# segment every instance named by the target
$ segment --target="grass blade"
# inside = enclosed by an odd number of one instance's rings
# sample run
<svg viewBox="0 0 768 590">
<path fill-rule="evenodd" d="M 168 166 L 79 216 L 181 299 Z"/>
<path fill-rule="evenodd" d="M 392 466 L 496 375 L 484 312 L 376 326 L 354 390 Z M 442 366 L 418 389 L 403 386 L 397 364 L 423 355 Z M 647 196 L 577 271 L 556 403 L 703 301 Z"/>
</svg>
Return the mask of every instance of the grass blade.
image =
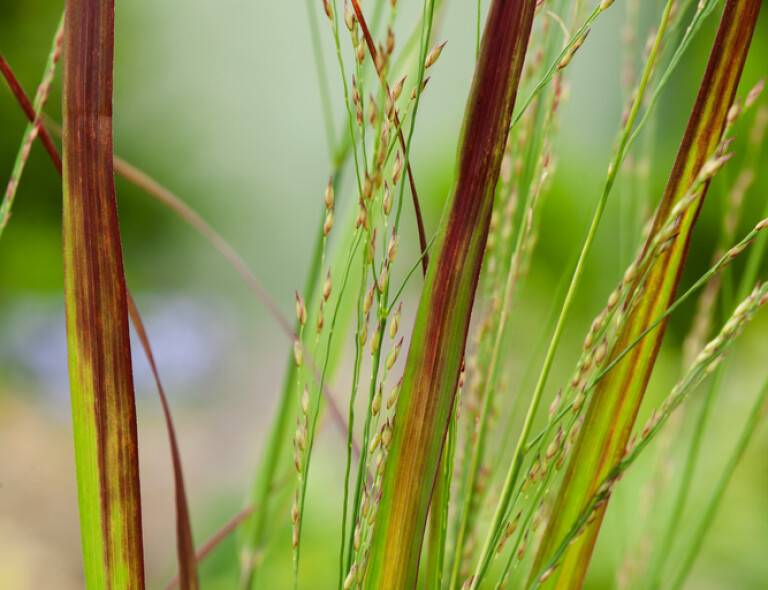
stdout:
<svg viewBox="0 0 768 590">
<path fill-rule="evenodd" d="M 64 94 L 64 183 L 63 236 L 68 345 L 80 517 L 86 586 L 90 589 L 106 588 L 135 590 L 144 588 L 144 574 L 136 417 L 128 326 L 127 301 L 113 178 L 112 115 L 112 91 L 114 39 L 114 3 L 110 0 L 70 0 L 66 3 Z"/>
<path fill-rule="evenodd" d="M 476 286 L 489 225 L 496 183 L 532 24 L 535 1 L 505 2 L 497 0 L 491 6 L 465 119 L 457 182 L 453 196 L 447 203 L 433 262 L 429 267 L 413 333 L 398 403 L 389 459 L 384 472 L 381 497 L 366 576 L 366 588 L 402 588 L 415 586 L 426 518 L 457 385 Z"/>
<path fill-rule="evenodd" d="M 150 365 L 161 403 L 168 433 L 172 460 L 175 494 L 177 547 L 180 587 L 185 590 L 197 590 L 199 586 L 196 558 L 189 511 L 184 481 L 181 458 L 169 403 L 161 381 L 153 352 L 142 320 L 133 298 L 128 292 L 127 297 L 129 315 Z"/>
<path fill-rule="evenodd" d="M 128 309 L 129 315 L 138 335 L 155 380 L 165 419 L 170 443 L 173 467 L 176 505 L 177 533 L 177 546 L 180 574 L 174 583 L 181 583 L 182 588 L 199 588 L 196 559 L 194 550 L 189 513 L 184 484 L 181 460 L 169 405 L 160 379 L 153 352 L 140 315 L 129 292 L 127 292 Z M 4 59 L 0 56 L 0 68 L 14 94 L 30 121 L 35 120 L 35 112 L 32 106 L 10 67 Z M 47 131 L 41 126 L 39 136 L 57 170 L 62 174 L 62 162 L 56 147 Z M 119 163 L 115 162 L 116 170 Z M 152 179 L 147 179 L 153 183 Z"/>
<path fill-rule="evenodd" d="M 48 57 L 42 79 L 35 96 L 34 103 L 31 107 L 32 116 L 25 129 L 20 146 L 3 199 L 0 203 L 0 237 L 8 222 L 18 186 L 33 144 L 41 126 L 41 120 L 42 110 L 47 100 L 51 84 L 55 73 L 56 65 L 60 56 L 62 40 L 64 31 L 64 17 L 62 16 L 59 22 Z M 4 59 L 0 58 L 3 73 L 11 70 Z M 17 83 L 16 88 L 12 87 L 15 95 L 20 88 Z"/>
<path fill-rule="evenodd" d="M 664 322 L 613 369 L 596 389 L 554 506 L 553 514 L 539 548 L 533 569 L 535 573 L 558 545 L 610 469 L 622 456 L 649 379 L 664 332 Z M 704 78 L 666 191 L 659 207 L 649 242 L 654 239 L 672 209 L 686 193 L 706 160 L 719 142 L 747 54 L 760 5 L 760 0 L 730 0 L 726 6 Z M 672 300 L 686 256 L 691 232 L 704 196 L 705 186 L 696 203 L 681 216 L 677 232 L 669 248 L 655 260 L 639 295 L 638 303 L 629 316 L 614 348 L 614 353 L 621 350 L 641 333 L 652 320 L 666 309 Z M 581 588 L 607 502 L 597 513 L 595 520 L 565 553 L 558 569 L 543 586 L 562 588 Z"/>
<path fill-rule="evenodd" d="M 670 590 L 677 590 L 682 588 L 705 539 L 727 487 L 762 418 L 765 414 L 768 401 L 768 380 L 763 386 L 748 416 L 744 428 L 723 472 L 718 480 L 711 498 L 703 512 L 699 524 L 694 530 L 691 543 L 681 561 L 680 570 L 670 586 Z"/>
</svg>

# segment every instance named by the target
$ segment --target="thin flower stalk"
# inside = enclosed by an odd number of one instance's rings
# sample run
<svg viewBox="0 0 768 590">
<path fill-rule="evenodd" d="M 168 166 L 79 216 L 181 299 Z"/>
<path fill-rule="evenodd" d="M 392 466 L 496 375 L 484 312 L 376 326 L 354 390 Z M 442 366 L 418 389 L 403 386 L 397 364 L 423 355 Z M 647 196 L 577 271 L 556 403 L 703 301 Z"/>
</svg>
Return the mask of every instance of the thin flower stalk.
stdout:
<svg viewBox="0 0 768 590">
<path fill-rule="evenodd" d="M 61 52 L 64 29 L 64 19 L 63 14 L 58 25 L 46 63 L 42 79 L 35 96 L 33 106 L 33 117 L 26 126 L 22 139 L 2 201 L 0 205 L 0 236 L 1 236 L 9 220 L 16 193 L 27 161 L 33 144 L 39 133 L 42 122 L 42 112 L 48 98 L 51 86 Z M 6 61 L 2 59 L 4 72 L 9 69 Z"/>
</svg>

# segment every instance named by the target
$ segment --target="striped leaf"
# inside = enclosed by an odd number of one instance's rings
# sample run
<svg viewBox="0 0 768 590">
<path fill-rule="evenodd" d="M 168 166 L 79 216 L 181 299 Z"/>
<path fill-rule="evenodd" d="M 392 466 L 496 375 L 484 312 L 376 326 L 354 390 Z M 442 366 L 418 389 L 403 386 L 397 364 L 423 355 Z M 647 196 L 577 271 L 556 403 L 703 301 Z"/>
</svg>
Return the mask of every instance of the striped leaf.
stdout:
<svg viewBox="0 0 768 590">
<path fill-rule="evenodd" d="M 411 588 L 415 586 L 428 510 L 456 391 L 477 282 L 486 243 L 496 184 L 530 32 L 536 2 L 532 0 L 516 2 L 495 0 L 491 5 L 465 117 L 455 189 L 446 206 L 433 259 L 430 263 L 418 310 L 397 407 L 393 436 L 382 483 L 382 493 L 372 540 L 365 587 L 383 589 Z"/>
<path fill-rule="evenodd" d="M 144 576 L 136 419 L 129 336 L 126 292 L 113 179 L 112 106 L 114 7 L 112 0 L 68 0 L 66 7 L 64 92 L 64 177 L 63 238 L 68 346 L 79 505 L 86 585 L 88 589 L 143 589 Z"/>
<path fill-rule="evenodd" d="M 532 583 L 538 583 L 539 570 L 558 546 L 606 476 L 624 453 L 662 341 L 665 325 L 663 321 L 612 368 L 595 390 L 583 427 L 559 490 L 552 514 L 534 563 Z M 654 226 L 648 239 L 649 246 L 661 230 L 671 210 L 688 192 L 706 161 L 719 143 L 739 81 L 760 7 L 761 0 L 728 0 L 702 83 L 664 195 L 657 211 Z M 694 204 L 686 209 L 680 220 L 677 233 L 666 250 L 655 259 L 642 284 L 637 286 L 638 298 L 618 337 L 612 356 L 616 356 L 648 329 L 656 318 L 662 315 L 672 302 L 686 258 L 690 237 L 706 191 L 705 185 Z M 594 520 L 568 549 L 557 567 L 542 586 L 548 588 L 581 588 L 607 505 L 607 500 L 596 513 Z"/>
</svg>

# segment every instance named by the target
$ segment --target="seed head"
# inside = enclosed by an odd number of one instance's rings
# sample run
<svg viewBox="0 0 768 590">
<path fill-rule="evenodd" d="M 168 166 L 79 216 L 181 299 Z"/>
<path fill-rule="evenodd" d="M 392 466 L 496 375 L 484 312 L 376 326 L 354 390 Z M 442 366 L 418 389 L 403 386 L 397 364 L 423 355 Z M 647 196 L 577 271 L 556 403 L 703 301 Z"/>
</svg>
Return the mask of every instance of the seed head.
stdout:
<svg viewBox="0 0 768 590">
<path fill-rule="evenodd" d="M 398 100 L 402 92 L 407 76 L 404 75 L 395 83 L 391 90 L 391 98 L 393 102 Z"/>
<path fill-rule="evenodd" d="M 399 150 L 396 155 L 395 160 L 393 165 L 392 176 L 392 184 L 397 185 L 400 179 L 401 174 L 403 165 L 402 158 Z"/>
<path fill-rule="evenodd" d="M 391 410 L 394 406 L 397 400 L 399 393 L 402 381 L 402 379 L 393 389 L 387 401 L 386 406 L 388 410 Z"/>
<path fill-rule="evenodd" d="M 363 315 L 367 315 L 372 307 L 374 295 L 374 287 L 372 286 L 368 291 L 364 299 L 363 306 Z"/>
<path fill-rule="evenodd" d="M 375 127 L 378 120 L 378 109 L 375 97 L 373 95 L 369 95 L 368 105 L 368 118 L 369 124 L 373 127 Z"/>
<path fill-rule="evenodd" d="M 560 405 L 562 397 L 562 390 L 559 390 L 557 394 L 551 403 L 548 409 L 548 415 L 550 420 L 552 420 Z"/>
<path fill-rule="evenodd" d="M 333 178 L 331 177 L 328 181 L 325 191 L 324 196 L 324 201 L 326 209 L 329 210 L 333 208 L 334 204 L 334 193 Z"/>
<path fill-rule="evenodd" d="M 348 0 L 346 0 L 344 8 L 344 19 L 347 29 L 351 32 L 354 30 L 357 24 L 356 16 Z"/>
<path fill-rule="evenodd" d="M 518 560 L 522 560 L 523 559 L 525 555 L 526 545 L 527 534 L 526 532 L 525 538 L 521 543 L 516 553 L 516 556 Z"/>
<path fill-rule="evenodd" d="M 742 110 L 741 105 L 734 103 L 729 110 L 727 116 L 727 126 L 731 127 L 741 114 Z"/>
<path fill-rule="evenodd" d="M 294 454 L 294 467 L 297 473 L 301 476 L 302 472 L 302 457 L 300 452 L 297 448 Z"/>
<path fill-rule="evenodd" d="M 761 94 L 765 86 L 765 80 L 763 79 L 758 82 L 749 92 L 744 102 L 745 108 L 749 108 L 757 101 Z"/>
<path fill-rule="evenodd" d="M 448 41 L 444 41 L 433 48 L 427 56 L 425 63 L 425 70 L 433 66 L 440 56 L 447 42 Z"/>
<path fill-rule="evenodd" d="M 388 449 L 391 441 L 392 435 L 392 428 L 390 420 L 387 420 L 382 431 L 381 436 L 382 447 L 386 450 Z"/>
<path fill-rule="evenodd" d="M 343 590 L 350 590 L 353 586 L 356 580 L 357 566 L 355 563 L 351 567 L 347 576 L 345 579 L 343 586 Z"/>
<path fill-rule="evenodd" d="M 323 300 L 327 302 L 331 294 L 332 288 L 331 272 L 329 268 L 327 273 L 325 281 L 323 285 Z"/>
<path fill-rule="evenodd" d="M 393 233 L 389 242 L 387 252 L 387 259 L 390 264 L 394 262 L 397 254 L 397 250 L 398 240 L 393 228 Z"/>
<path fill-rule="evenodd" d="M 391 370 L 398 358 L 403 342 L 402 336 L 401 338 L 390 352 L 387 358 L 386 362 L 386 366 L 387 370 Z"/>
<path fill-rule="evenodd" d="M 368 229 L 368 216 L 366 207 L 362 200 L 361 200 L 359 204 L 358 214 L 356 220 L 355 225 L 356 229 L 362 227 Z"/>
<path fill-rule="evenodd" d="M 372 401 L 371 406 L 371 410 L 373 417 L 377 416 L 380 410 L 381 406 L 382 398 L 381 385 L 379 385 Z"/>
<path fill-rule="evenodd" d="M 301 399 L 301 405 L 302 411 L 305 416 L 308 414 L 309 409 L 310 397 L 309 390 L 307 385 L 305 385 L 303 391 Z"/>
<path fill-rule="evenodd" d="M 301 343 L 298 339 L 294 339 L 294 357 L 297 367 L 301 367 L 303 363 L 303 352 Z"/>
<path fill-rule="evenodd" d="M 333 20 L 333 11 L 330 2 L 330 0 L 323 0 L 323 7 L 326 15 L 329 20 Z"/>
<path fill-rule="evenodd" d="M 392 207 L 392 198 L 391 191 L 389 187 L 388 183 L 385 182 L 384 187 L 384 192 L 382 206 L 385 215 L 389 215 Z"/>
<path fill-rule="evenodd" d="M 388 267 L 389 266 L 385 265 L 380 274 L 378 281 L 378 289 L 382 294 L 386 290 L 388 285 L 389 275 Z"/>
<path fill-rule="evenodd" d="M 297 418 L 297 429 L 294 437 L 296 448 L 301 452 L 305 451 L 306 447 L 306 435 L 307 437 L 306 429 Z"/>
<path fill-rule="evenodd" d="M 419 94 L 422 94 L 426 88 L 431 78 L 430 75 L 423 80 Z M 411 94 L 410 99 L 414 101 L 417 95 L 417 89 L 415 86 Z"/>
<path fill-rule="evenodd" d="M 333 210 L 328 210 L 326 214 L 323 226 L 323 234 L 326 238 L 328 236 L 333 227 L 334 219 Z"/>
<path fill-rule="evenodd" d="M 394 339 L 399 329 L 400 317 L 401 316 L 402 302 L 401 302 L 395 312 L 390 323 L 389 333 L 390 339 Z"/>
<path fill-rule="evenodd" d="M 357 63 L 363 63 L 365 60 L 365 44 L 363 43 L 358 43 L 357 46 L 357 52 L 354 57 L 357 57 Z"/>
<path fill-rule="evenodd" d="M 581 409 L 586 398 L 584 392 L 580 390 L 574 398 L 572 404 L 572 409 L 574 414 L 578 414 Z"/>
<path fill-rule="evenodd" d="M 538 582 L 539 584 L 543 584 L 552 574 L 555 570 L 555 566 L 552 566 L 549 568 L 539 577 Z M 612 2 L 614 0 L 603 0 L 605 1 L 603 2 L 608 1 Z"/>
<path fill-rule="evenodd" d="M 716 175 L 723 166 L 732 158 L 732 154 L 724 154 L 724 155 L 708 160 L 702 167 L 699 173 L 698 180 L 701 182 L 706 182 Z"/>
<path fill-rule="evenodd" d="M 372 439 L 369 445 L 368 450 L 369 454 L 372 455 L 376 450 L 377 449 L 381 439 L 380 434 L 381 433 L 377 433 Z"/>
<path fill-rule="evenodd" d="M 307 313 L 305 304 L 303 298 L 297 290 L 295 293 L 295 298 L 296 316 L 298 321 L 301 326 L 305 325 L 307 317 Z"/>
<path fill-rule="evenodd" d="M 590 30 L 588 29 L 570 48 L 562 59 L 558 65 L 558 69 L 563 69 L 569 65 L 575 54 L 578 50 L 583 44 L 589 34 Z"/>
</svg>

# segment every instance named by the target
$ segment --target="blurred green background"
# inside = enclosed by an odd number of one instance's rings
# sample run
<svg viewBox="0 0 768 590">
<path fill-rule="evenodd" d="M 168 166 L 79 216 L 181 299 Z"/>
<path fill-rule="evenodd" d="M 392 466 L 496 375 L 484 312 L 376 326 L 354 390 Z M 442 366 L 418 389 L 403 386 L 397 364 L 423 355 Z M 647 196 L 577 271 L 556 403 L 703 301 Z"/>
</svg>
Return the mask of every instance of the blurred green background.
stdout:
<svg viewBox="0 0 768 590">
<path fill-rule="evenodd" d="M 294 291 L 303 284 L 329 163 L 305 9 L 302 1 L 116 1 L 115 148 L 117 153 L 149 173 L 195 208 L 234 245 L 289 315 Z M 117 187 L 127 278 L 141 308 L 176 416 L 196 539 L 203 541 L 244 504 L 275 402 L 289 344 L 239 278 L 199 236 L 141 191 L 118 179 Z M 10 223 L 0 242 L 0 588 L 82 588 L 67 381 L 62 290 L 60 179 L 39 144 L 32 151 Z M 555 144 L 557 168 L 546 202 L 540 239 L 528 279 L 513 311 L 512 383 L 522 375 L 556 298 L 564 269 L 569 269 L 599 192 L 621 116 L 625 1 L 620 1 L 602 17 L 568 71 L 570 89 Z M 623 194 L 621 183 L 614 192 L 550 383 L 566 380 L 584 332 L 625 267 L 633 240 L 619 221 L 621 198 L 659 199 L 693 101 L 717 23 L 714 16 L 700 34 L 661 98 L 650 179 L 651 195 Z M 422 102 L 412 158 L 429 234 L 434 230 L 450 183 L 458 135 L 473 64 L 475 2 L 448 0 L 439 38 L 449 41 Z M 698 589 L 768 588 L 768 429 L 762 429 L 737 472 L 688 587 Z M 176 571 L 172 482 L 166 432 L 145 360 L 135 353 L 147 570 L 150 588 L 160 588 Z M 708 435 L 683 527 L 693 526 L 765 374 L 767 319 L 759 318 L 738 343 Z M 301 578 L 304 588 L 329 588 L 335 581 L 341 481 L 344 449 L 336 431 L 327 428 L 311 475 L 308 523 Z M 660 518 L 644 499 L 655 461 L 649 454 L 618 487 L 587 583 L 593 589 L 621 587 L 618 572 L 628 559 L 642 563 L 643 538 Z M 1 0 L 0 5 L 0 48 L 29 94 L 35 90 L 63 4 L 52 0 Z M 739 123 L 737 156 L 711 189 L 692 246 L 684 282 L 689 283 L 707 268 L 718 234 L 728 188 L 738 172 L 738 162 L 752 118 Z M 672 320 L 644 411 L 659 401 L 680 374 L 681 345 L 693 312 L 689 305 Z M 0 181 L 8 178 L 26 121 L 5 85 L 0 90 Z M 269 588 L 287 588 L 291 580 L 288 502 L 268 554 Z M 202 565 L 203 588 L 232 588 L 236 580 L 236 544 L 230 539 Z M 746 90 L 768 72 L 768 15 L 762 12 L 741 89 Z M 754 224 L 763 209 L 768 185 L 766 149 L 758 167 L 759 178 L 747 198 L 742 230 Z M 343 103 L 326 27 L 321 28 L 338 129 Z M 657 2 L 644 2 L 635 32 L 642 41 L 658 16 Z M 404 259 L 416 259 L 415 232 L 409 209 L 400 248 Z M 402 40 L 415 23 L 416 7 L 401 3 L 398 36 Z M 61 84 L 58 76 L 46 111 L 60 121 Z M 695 395 L 675 447 L 682 451 L 697 405 Z M 420 281 L 409 286 L 406 316 L 411 319 Z M 680 462 L 672 460 L 664 473 L 674 479 Z M 348 186 L 337 198 L 348 200 Z"/>
</svg>

